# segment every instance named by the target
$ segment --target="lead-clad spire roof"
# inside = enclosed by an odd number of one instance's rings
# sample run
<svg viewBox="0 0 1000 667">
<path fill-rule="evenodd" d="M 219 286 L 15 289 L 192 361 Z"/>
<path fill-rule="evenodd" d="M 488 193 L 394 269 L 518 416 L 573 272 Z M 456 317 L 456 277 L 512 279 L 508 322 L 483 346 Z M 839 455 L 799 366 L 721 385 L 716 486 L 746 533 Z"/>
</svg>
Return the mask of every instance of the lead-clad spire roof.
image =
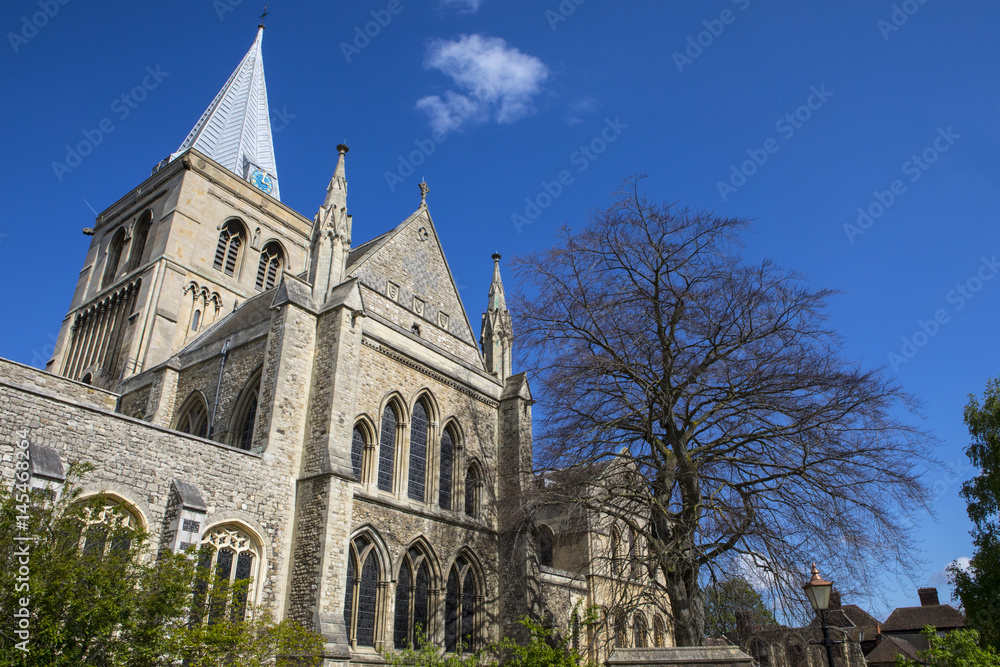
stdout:
<svg viewBox="0 0 1000 667">
<path fill-rule="evenodd" d="M 248 178 L 248 165 L 255 165 L 269 174 L 273 180 L 272 196 L 278 199 L 277 176 L 270 122 L 261 46 L 264 27 L 260 25 L 255 41 L 236 69 L 181 145 L 171 156 L 172 160 L 190 148 L 194 148 L 222 165 L 241 178 Z"/>
</svg>

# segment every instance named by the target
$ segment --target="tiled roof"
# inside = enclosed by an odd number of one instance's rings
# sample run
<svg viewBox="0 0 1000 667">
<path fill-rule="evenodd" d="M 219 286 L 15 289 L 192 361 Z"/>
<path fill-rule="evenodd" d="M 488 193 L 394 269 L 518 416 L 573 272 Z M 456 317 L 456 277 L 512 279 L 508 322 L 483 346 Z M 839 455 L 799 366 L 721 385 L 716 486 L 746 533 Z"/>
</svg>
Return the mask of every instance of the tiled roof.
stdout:
<svg viewBox="0 0 1000 667">
<path fill-rule="evenodd" d="M 869 665 L 882 664 L 893 664 L 895 660 L 895 655 L 902 655 L 908 659 L 917 661 L 916 649 L 908 642 L 899 638 L 887 635 L 883 635 L 882 642 L 866 656 L 866 660 Z"/>
<path fill-rule="evenodd" d="M 951 606 L 946 604 L 939 605 L 929 605 L 914 607 L 901 607 L 893 611 L 882 627 L 884 632 L 919 631 L 929 625 L 939 629 L 959 628 L 965 626 L 965 617 Z"/>
</svg>

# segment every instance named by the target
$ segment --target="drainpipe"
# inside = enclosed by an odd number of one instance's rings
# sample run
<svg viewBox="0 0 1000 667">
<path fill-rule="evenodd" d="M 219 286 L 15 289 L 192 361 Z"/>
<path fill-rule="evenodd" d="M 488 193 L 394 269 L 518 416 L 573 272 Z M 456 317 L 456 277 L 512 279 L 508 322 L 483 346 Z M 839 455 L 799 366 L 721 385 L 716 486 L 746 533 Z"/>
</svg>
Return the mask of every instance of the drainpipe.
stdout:
<svg viewBox="0 0 1000 667">
<path fill-rule="evenodd" d="M 209 437 L 214 439 L 215 425 L 218 403 L 221 391 L 221 384 L 231 339 L 226 340 L 221 351 L 220 367 L 216 393 L 213 405 L 211 420 L 208 430 Z"/>
</svg>

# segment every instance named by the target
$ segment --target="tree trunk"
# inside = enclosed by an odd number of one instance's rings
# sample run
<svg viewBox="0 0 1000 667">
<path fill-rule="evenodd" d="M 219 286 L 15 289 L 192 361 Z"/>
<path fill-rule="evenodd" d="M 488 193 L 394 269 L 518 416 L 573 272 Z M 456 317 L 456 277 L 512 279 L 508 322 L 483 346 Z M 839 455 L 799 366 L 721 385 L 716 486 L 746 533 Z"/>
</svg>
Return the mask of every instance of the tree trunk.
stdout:
<svg viewBox="0 0 1000 667">
<path fill-rule="evenodd" d="M 706 619 L 704 593 L 698 583 L 698 565 L 685 561 L 677 560 L 662 568 L 665 576 L 665 586 L 671 602 L 675 646 L 700 646 L 704 644 Z"/>
</svg>

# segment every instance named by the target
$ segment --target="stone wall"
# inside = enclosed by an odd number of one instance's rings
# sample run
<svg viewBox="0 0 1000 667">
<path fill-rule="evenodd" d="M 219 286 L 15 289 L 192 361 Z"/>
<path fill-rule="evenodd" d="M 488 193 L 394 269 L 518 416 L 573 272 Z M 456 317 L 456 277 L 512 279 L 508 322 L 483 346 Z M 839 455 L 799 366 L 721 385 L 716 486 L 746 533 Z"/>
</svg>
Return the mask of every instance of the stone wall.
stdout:
<svg viewBox="0 0 1000 667">
<path fill-rule="evenodd" d="M 151 532 L 151 551 L 158 549 L 173 478 L 184 480 L 199 488 L 207 504 L 206 529 L 222 523 L 236 522 L 260 538 L 267 565 L 259 582 L 263 602 L 275 606 L 277 580 L 285 575 L 287 556 L 282 548 L 294 501 L 288 457 L 276 452 L 265 461 L 263 457 L 199 438 L 188 436 L 121 415 L 93 403 L 112 403 L 111 395 L 0 359 L 0 414 L 6 416 L 0 424 L 0 457 L 7 462 L 13 454 L 13 443 L 25 436 L 30 443 L 56 449 L 65 464 L 75 461 L 90 463 L 95 469 L 78 481 L 86 493 L 109 492 L 135 510 Z M 10 475 L 9 465 L 4 467 L 5 478 Z M 22 380 L 16 386 L 11 378 Z M 60 395 L 66 389 L 70 398 Z"/>
</svg>

